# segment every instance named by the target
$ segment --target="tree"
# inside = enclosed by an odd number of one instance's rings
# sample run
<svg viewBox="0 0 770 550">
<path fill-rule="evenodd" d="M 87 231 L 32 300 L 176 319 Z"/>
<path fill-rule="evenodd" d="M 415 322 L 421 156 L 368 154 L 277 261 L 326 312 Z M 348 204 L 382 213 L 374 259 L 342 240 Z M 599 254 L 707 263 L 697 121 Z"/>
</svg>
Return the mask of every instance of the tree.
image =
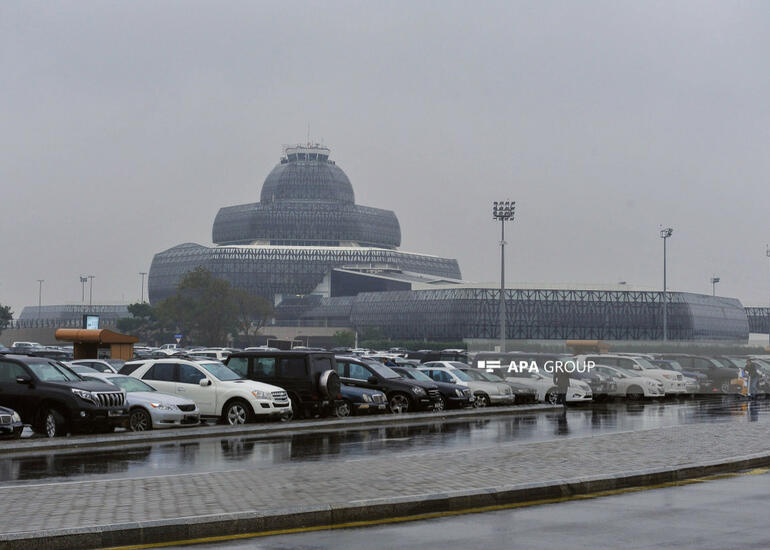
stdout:
<svg viewBox="0 0 770 550">
<path fill-rule="evenodd" d="M 242 289 L 233 289 L 232 296 L 236 312 L 236 319 L 239 331 L 245 335 L 247 342 L 251 343 L 251 335 L 256 335 L 274 313 L 273 307 L 271 303 L 262 297 L 253 295 Z"/>
<path fill-rule="evenodd" d="M 336 347 L 345 347 L 352 348 L 355 344 L 355 332 L 348 330 L 343 330 L 339 331 L 336 331 L 333 337 Z"/>
<path fill-rule="evenodd" d="M 237 328 L 237 310 L 233 290 L 229 282 L 216 278 L 205 268 L 199 267 L 184 275 L 178 285 L 177 293 L 157 305 L 156 312 L 157 316 L 162 325 L 167 328 L 173 327 L 184 335 L 185 344 L 222 345 L 226 343 L 228 335 Z"/>
<path fill-rule="evenodd" d="M 4 329 L 8 327 L 11 322 L 13 318 L 13 313 L 11 310 L 10 306 L 4 306 L 0 303 L 0 335 Z"/>
<path fill-rule="evenodd" d="M 116 324 L 119 331 L 136 336 L 141 342 L 157 344 L 167 342 L 173 333 L 174 327 L 168 328 L 163 326 L 157 316 L 156 309 L 147 302 L 130 304 L 127 308 L 132 317 L 127 317 L 119 319 Z"/>
</svg>

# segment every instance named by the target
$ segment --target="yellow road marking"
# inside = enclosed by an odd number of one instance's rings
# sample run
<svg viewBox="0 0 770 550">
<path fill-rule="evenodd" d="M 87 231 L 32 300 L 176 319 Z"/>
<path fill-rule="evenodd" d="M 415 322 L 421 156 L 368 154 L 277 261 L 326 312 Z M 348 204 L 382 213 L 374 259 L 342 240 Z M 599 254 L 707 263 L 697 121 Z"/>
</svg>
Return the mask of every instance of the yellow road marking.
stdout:
<svg viewBox="0 0 770 550">
<path fill-rule="evenodd" d="M 137 550 L 175 546 L 180 546 L 232 541 L 243 539 L 337 529 L 354 528 L 431 519 L 477 513 L 497 511 L 579 500 L 584 500 L 656 489 L 687 485 L 748 475 L 760 475 L 770 472 L 770 468 L 757 468 L 749 471 L 719 474 L 703 477 L 644 486 L 609 490 L 591 493 L 514 503 L 471 508 L 454 511 L 435 512 L 404 516 L 317 526 L 292 528 L 258 532 L 240 534 L 216 536 L 174 541 L 113 547 L 106 550 Z"/>
</svg>

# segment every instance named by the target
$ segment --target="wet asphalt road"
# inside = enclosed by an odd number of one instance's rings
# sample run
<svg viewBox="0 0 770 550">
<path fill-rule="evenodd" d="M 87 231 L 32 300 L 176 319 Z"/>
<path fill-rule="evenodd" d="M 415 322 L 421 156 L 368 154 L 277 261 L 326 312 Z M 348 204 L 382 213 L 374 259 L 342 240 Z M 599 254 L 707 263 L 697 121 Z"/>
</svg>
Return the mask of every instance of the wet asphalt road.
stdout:
<svg viewBox="0 0 770 550">
<path fill-rule="evenodd" d="M 376 454 L 418 454 L 422 451 L 476 448 L 515 441 L 533 441 L 653 428 L 700 422 L 767 422 L 770 418 L 770 401 L 760 401 L 749 407 L 746 401 L 733 398 L 713 398 L 673 402 L 596 404 L 570 409 L 565 417 L 558 413 L 539 413 L 447 422 L 433 422 L 356 430 L 344 430 L 282 436 L 241 437 L 164 442 L 145 446 L 70 452 L 54 451 L 27 456 L 0 457 L 0 485 L 39 483 L 221 471 L 302 461 L 321 461 L 360 458 Z"/>
<path fill-rule="evenodd" d="M 638 549 L 770 549 L 770 528 L 767 505 L 770 488 L 770 473 L 759 475 L 745 475 L 670 488 L 644 490 L 625 494 L 499 511 L 353 529 L 341 529 L 265 537 L 184 547 L 202 550 L 243 549 L 278 550 L 294 549 L 309 550 L 363 548 L 442 549 L 523 549 L 546 548 L 550 550 L 589 548 L 593 550 Z"/>
</svg>

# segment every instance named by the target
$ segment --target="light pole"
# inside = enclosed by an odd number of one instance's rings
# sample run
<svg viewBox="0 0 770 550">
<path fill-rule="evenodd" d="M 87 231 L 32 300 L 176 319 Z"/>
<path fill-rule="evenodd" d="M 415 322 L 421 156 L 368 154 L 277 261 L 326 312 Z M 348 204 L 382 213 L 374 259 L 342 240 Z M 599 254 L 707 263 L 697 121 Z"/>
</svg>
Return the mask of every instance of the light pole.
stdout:
<svg viewBox="0 0 770 550">
<path fill-rule="evenodd" d="M 85 285 L 88 281 L 87 277 L 81 275 L 79 277 L 82 289 L 82 297 L 81 302 L 84 303 L 85 301 Z"/>
<path fill-rule="evenodd" d="M 715 276 L 714 275 L 711 279 L 712 289 L 712 296 L 715 296 L 715 288 L 716 284 L 720 282 L 720 278 Z"/>
<path fill-rule="evenodd" d="M 38 319 L 42 318 L 41 317 L 42 299 L 42 284 L 45 280 L 36 280 L 39 284 L 39 296 L 38 315 Z"/>
<path fill-rule="evenodd" d="M 139 303 L 144 303 L 144 279 L 147 274 L 146 272 L 140 272 L 139 274 L 141 277 L 141 302 Z"/>
<path fill-rule="evenodd" d="M 93 275 L 89 275 L 86 277 L 90 280 L 89 283 L 89 306 L 92 306 L 92 297 L 93 283 L 93 279 L 96 277 Z"/>
<path fill-rule="evenodd" d="M 515 212 L 515 201 L 494 201 L 492 211 L 494 220 L 501 222 L 501 239 L 500 243 L 501 249 L 501 269 L 500 292 L 500 304 L 499 308 L 500 314 L 500 351 L 504 353 L 506 350 L 506 317 L 505 294 L 505 265 L 504 261 L 505 233 L 505 221 L 513 221 Z"/>
<path fill-rule="evenodd" d="M 663 341 L 667 341 L 667 283 L 666 274 L 667 251 L 666 247 L 667 239 L 673 234 L 673 230 L 671 227 L 660 230 L 660 236 L 663 240 L 664 245 L 663 266 L 663 304 L 662 302 L 663 310 Z"/>
</svg>

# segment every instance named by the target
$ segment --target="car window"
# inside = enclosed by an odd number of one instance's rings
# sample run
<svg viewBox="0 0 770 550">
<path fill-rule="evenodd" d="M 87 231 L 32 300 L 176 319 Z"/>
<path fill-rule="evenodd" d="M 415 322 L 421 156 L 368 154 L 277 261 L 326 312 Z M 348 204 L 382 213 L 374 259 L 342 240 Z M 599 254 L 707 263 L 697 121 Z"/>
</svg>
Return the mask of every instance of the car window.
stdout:
<svg viewBox="0 0 770 550">
<path fill-rule="evenodd" d="M 315 364 L 317 369 L 323 372 L 332 369 L 332 363 L 330 357 L 316 357 L 315 360 Z"/>
<path fill-rule="evenodd" d="M 342 361 L 336 361 L 335 369 L 337 373 L 340 377 L 344 377 L 345 375 L 345 365 L 346 363 Z"/>
<path fill-rule="evenodd" d="M 641 370 L 641 367 L 635 364 L 634 360 L 622 358 L 617 360 L 618 366 L 625 369 L 632 370 Z"/>
<path fill-rule="evenodd" d="M 307 377 L 307 372 L 304 357 L 283 357 L 280 362 L 280 369 L 281 377 L 294 379 Z"/>
<path fill-rule="evenodd" d="M 367 367 L 356 363 L 349 363 L 349 371 L 348 378 L 365 381 L 373 375 L 372 374 Z"/>
<path fill-rule="evenodd" d="M 253 376 L 258 379 L 275 378 L 276 376 L 276 359 L 273 357 L 259 357 L 253 359 Z"/>
<path fill-rule="evenodd" d="M 20 376 L 29 376 L 26 370 L 19 364 L 5 361 L 0 361 L 0 384 L 5 383 L 16 383 L 16 378 Z"/>
<path fill-rule="evenodd" d="M 246 378 L 248 375 L 248 357 L 231 357 L 227 364 L 228 368 L 239 374 L 241 377 Z"/>
<path fill-rule="evenodd" d="M 174 373 L 176 365 L 173 363 L 155 363 L 145 374 L 141 379 L 146 379 L 160 381 L 167 381 L 171 382 L 175 381 L 175 377 Z"/>
<path fill-rule="evenodd" d="M 196 368 L 191 365 L 183 364 L 179 364 L 178 369 L 179 383 L 192 384 L 199 384 L 201 379 L 205 378 L 205 375 Z"/>
</svg>

